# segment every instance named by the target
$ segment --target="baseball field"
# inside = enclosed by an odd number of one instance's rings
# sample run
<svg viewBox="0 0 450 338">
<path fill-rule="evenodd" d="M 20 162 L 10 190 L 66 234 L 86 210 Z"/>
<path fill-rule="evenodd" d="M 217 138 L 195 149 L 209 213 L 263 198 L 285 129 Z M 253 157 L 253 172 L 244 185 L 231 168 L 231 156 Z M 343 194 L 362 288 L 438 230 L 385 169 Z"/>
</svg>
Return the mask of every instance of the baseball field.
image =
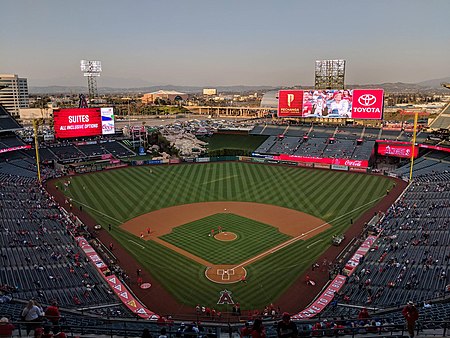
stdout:
<svg viewBox="0 0 450 338">
<path fill-rule="evenodd" d="M 151 276 L 152 281 L 159 283 L 181 304 L 192 306 L 199 304 L 212 306 L 226 312 L 217 303 L 220 291 L 226 289 L 232 292 L 233 300 L 239 302 L 244 309 L 258 309 L 276 301 L 296 280 L 331 244 L 331 236 L 344 232 L 354 220 L 381 200 L 393 185 L 393 181 L 385 177 L 292 167 L 230 162 L 143 167 L 134 167 L 73 177 L 65 192 L 76 208 L 81 207 L 109 232 L 120 243 Z M 59 189 L 64 190 L 61 180 Z"/>
</svg>

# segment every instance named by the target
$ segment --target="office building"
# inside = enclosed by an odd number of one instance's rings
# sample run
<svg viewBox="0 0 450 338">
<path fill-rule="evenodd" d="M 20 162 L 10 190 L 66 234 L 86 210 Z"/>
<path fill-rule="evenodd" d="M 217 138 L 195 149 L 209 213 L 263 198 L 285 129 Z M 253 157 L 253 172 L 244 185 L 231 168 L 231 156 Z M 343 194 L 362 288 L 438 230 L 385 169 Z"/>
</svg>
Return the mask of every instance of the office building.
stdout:
<svg viewBox="0 0 450 338">
<path fill-rule="evenodd" d="M 29 108 L 29 98 L 27 80 L 26 78 L 20 78 L 15 74 L 0 74 L 0 104 L 15 118 L 19 118 L 19 108 Z"/>
</svg>

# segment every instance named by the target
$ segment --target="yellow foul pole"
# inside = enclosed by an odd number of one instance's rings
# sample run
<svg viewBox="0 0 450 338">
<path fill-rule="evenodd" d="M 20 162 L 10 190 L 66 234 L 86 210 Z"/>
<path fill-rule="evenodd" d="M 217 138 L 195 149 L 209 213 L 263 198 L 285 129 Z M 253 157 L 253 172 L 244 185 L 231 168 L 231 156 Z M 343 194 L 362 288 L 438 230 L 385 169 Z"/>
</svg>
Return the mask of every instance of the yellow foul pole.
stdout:
<svg viewBox="0 0 450 338">
<path fill-rule="evenodd" d="M 34 137 L 35 145 L 36 157 L 36 161 L 38 177 L 39 182 L 41 182 L 40 168 L 40 164 L 38 143 L 38 121 L 35 119 L 33 119 Z"/>
<path fill-rule="evenodd" d="M 412 178 L 413 169 L 414 161 L 414 156 L 415 150 L 416 136 L 417 128 L 418 116 L 418 112 L 416 112 L 414 118 L 414 127 L 413 131 L 412 148 L 411 160 L 410 171 L 409 179 L 411 182 Z"/>
</svg>

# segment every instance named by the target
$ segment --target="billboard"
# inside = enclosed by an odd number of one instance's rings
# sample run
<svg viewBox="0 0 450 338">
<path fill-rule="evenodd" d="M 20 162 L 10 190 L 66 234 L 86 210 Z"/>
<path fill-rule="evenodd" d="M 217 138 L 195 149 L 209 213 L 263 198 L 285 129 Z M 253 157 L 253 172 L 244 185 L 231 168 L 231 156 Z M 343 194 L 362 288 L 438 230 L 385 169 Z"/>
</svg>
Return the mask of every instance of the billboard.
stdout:
<svg viewBox="0 0 450 338">
<path fill-rule="evenodd" d="M 57 138 L 70 138 L 85 137 L 112 134 L 115 132 L 114 125 L 114 117 L 113 108 L 70 108 L 66 109 L 61 109 L 53 111 L 55 136 Z"/>
<path fill-rule="evenodd" d="M 279 103 L 278 106 L 278 117 L 302 117 L 303 94 L 303 90 L 280 90 L 278 98 Z"/>
<path fill-rule="evenodd" d="M 329 118 L 380 119 L 381 119 L 383 110 L 383 89 L 358 89 L 352 90 L 283 90 L 279 91 L 278 117 Z"/>
<path fill-rule="evenodd" d="M 382 144 L 378 144 L 378 154 L 386 156 L 391 156 L 405 158 L 410 158 L 412 153 L 412 145 L 404 145 Z M 418 157 L 418 153 L 419 147 L 415 147 L 414 152 L 414 158 Z"/>
<path fill-rule="evenodd" d="M 345 159 L 335 158 L 309 157 L 303 156 L 285 154 L 281 154 L 277 156 L 273 156 L 274 160 L 291 161 L 309 163 L 321 164 L 328 165 L 336 165 L 350 167 L 355 167 L 366 168 L 370 165 L 368 160 Z"/>
<path fill-rule="evenodd" d="M 101 108 L 102 131 L 102 135 L 114 134 L 115 132 L 114 117 L 113 108 Z"/>
</svg>

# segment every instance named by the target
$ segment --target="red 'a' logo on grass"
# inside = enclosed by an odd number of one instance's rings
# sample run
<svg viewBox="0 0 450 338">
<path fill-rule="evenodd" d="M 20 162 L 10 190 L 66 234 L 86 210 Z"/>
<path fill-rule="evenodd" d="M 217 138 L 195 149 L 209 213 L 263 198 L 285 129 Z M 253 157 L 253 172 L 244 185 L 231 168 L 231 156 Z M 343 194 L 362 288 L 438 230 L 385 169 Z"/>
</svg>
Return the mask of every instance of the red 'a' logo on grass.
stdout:
<svg viewBox="0 0 450 338">
<path fill-rule="evenodd" d="M 231 296 L 232 292 L 229 291 L 225 289 L 226 290 L 220 291 L 220 297 L 217 303 L 218 304 L 234 304 L 234 302 Z"/>
</svg>

